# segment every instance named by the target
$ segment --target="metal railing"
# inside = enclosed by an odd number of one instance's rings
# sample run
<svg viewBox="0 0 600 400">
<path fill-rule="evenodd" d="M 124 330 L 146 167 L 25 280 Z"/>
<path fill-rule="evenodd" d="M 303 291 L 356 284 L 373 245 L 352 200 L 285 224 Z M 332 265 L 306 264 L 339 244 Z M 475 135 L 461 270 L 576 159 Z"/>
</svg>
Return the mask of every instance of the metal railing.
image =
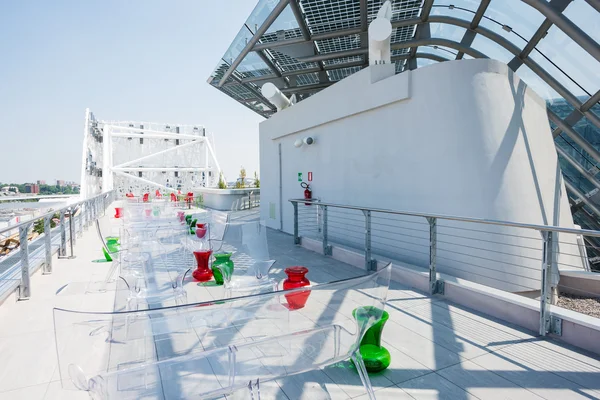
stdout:
<svg viewBox="0 0 600 400">
<path fill-rule="evenodd" d="M 44 214 L 14 225 L 0 229 L 0 237 L 4 236 L 9 237 L 11 232 L 18 232 L 19 246 L 6 255 L 0 258 L 0 302 L 17 290 L 19 300 L 25 300 L 31 297 L 30 275 L 42 266 L 44 275 L 52 273 L 52 255 L 58 251 L 58 258 L 75 259 L 74 247 L 78 236 L 83 235 L 83 230 L 88 228 L 94 220 L 102 216 L 107 207 L 115 200 L 115 192 L 111 191 L 96 196 Z M 44 232 L 31 240 L 29 236 L 36 221 L 43 221 Z M 51 228 L 52 220 L 57 213 L 59 217 L 59 221 L 56 227 Z"/>
<path fill-rule="evenodd" d="M 372 271 L 378 267 L 374 255 L 428 269 L 430 294 L 443 294 L 444 283 L 437 273 L 443 273 L 515 293 L 540 291 L 540 334 L 560 333 L 561 320 L 550 313 L 550 305 L 555 304 L 557 298 L 558 268 L 588 271 L 589 265 L 583 238 L 600 238 L 600 231 L 595 231 L 485 219 L 345 205 L 302 199 L 291 199 L 294 211 L 294 244 L 300 244 L 302 236 L 322 241 L 323 254 L 332 255 L 332 243 L 364 253 L 365 268 Z"/>
<path fill-rule="evenodd" d="M 260 193 L 256 194 L 253 192 L 249 192 L 247 197 L 243 197 L 236 200 L 232 203 L 231 211 L 235 211 L 248 210 L 260 207 Z"/>
</svg>

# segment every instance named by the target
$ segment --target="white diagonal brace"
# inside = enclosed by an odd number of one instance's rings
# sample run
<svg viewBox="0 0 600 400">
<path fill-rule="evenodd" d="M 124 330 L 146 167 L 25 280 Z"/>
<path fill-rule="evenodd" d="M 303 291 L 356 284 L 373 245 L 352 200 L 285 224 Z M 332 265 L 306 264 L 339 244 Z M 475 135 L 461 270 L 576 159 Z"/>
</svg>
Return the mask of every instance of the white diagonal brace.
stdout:
<svg viewBox="0 0 600 400">
<path fill-rule="evenodd" d="M 120 168 L 132 165 L 137 164 L 141 161 L 160 155 L 181 149 L 187 147 L 189 147 L 193 145 L 197 145 L 205 142 L 201 140 L 196 140 L 191 142 L 187 143 L 154 153 L 117 165 L 113 166 L 113 168 Z"/>
<path fill-rule="evenodd" d="M 159 187 L 172 192 L 177 193 L 177 189 L 171 188 L 153 181 L 152 181 L 142 178 L 126 173 L 118 171 L 114 171 L 114 173 L 122 176 L 128 178 L 140 181 L 145 183 L 151 186 Z"/>
</svg>

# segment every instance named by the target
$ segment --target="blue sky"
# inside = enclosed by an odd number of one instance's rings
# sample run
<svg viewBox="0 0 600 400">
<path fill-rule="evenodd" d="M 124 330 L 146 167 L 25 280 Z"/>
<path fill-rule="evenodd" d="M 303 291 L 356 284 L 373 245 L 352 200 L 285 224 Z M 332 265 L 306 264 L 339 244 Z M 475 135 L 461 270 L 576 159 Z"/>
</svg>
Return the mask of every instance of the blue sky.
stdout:
<svg viewBox="0 0 600 400">
<path fill-rule="evenodd" d="M 258 168 L 258 124 L 262 118 L 207 84 L 206 80 L 256 5 L 257 0 L 146 0 L 142 1 L 102 0 L 36 0 L 0 0 L 0 100 L 0 181 L 79 180 L 84 111 L 89 106 L 99 119 L 130 120 L 203 125 L 214 134 L 217 155 L 228 180 L 235 178 L 242 164 L 251 176 Z M 554 26 L 538 48 L 592 94 L 600 88 L 599 63 Z M 519 0 L 493 0 L 486 14 L 529 38 L 543 20 L 542 16 Z M 595 11 L 583 0 L 574 0 L 564 13 L 596 40 L 600 42 L 600 22 Z M 545 99 L 557 97 L 556 93 L 526 68 L 522 67 L 516 72 Z M 531 57 L 577 96 L 585 93 L 546 60 L 534 52 Z M 508 63 L 511 54 L 478 35 L 472 46 L 492 57 Z M 451 38 L 460 41 L 465 29 L 432 23 L 432 36 Z M 522 47 L 521 40 L 484 18 L 481 24 Z M 473 0 L 436 0 L 435 5 L 453 4 L 475 10 L 480 2 Z M 473 15 L 463 11 L 437 7 L 431 13 L 469 19 Z"/>
<path fill-rule="evenodd" d="M 202 125 L 214 133 L 218 158 L 228 179 L 234 179 L 242 164 L 251 175 L 258 168 L 258 123 L 264 119 L 205 83 L 207 78 L 256 4 L 253 0 L 208 1 L 204 0 L 146 1 L 103 0 L 99 1 L 44 1 L 16 0 L 0 2 L 0 136 L 0 182 L 65 179 L 79 181 L 85 107 L 90 107 L 99 119 L 133 120 Z"/>
</svg>

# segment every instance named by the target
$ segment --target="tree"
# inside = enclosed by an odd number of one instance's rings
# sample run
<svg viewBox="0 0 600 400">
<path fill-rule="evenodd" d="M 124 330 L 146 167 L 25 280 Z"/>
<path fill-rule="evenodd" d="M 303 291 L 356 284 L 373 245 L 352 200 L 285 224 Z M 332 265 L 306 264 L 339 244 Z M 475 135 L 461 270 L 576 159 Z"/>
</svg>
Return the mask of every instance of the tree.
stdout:
<svg viewBox="0 0 600 400">
<path fill-rule="evenodd" d="M 227 187 L 227 185 L 224 180 L 222 172 L 219 177 L 218 186 L 219 189 L 226 189 Z"/>
<path fill-rule="evenodd" d="M 36 221 L 33 226 L 33 232 L 35 232 L 39 234 L 40 235 L 44 233 L 44 220 L 42 219 L 40 219 Z"/>
<path fill-rule="evenodd" d="M 41 235 L 45 231 L 44 226 L 44 219 L 39 219 L 34 223 L 33 227 L 33 231 Z M 57 226 L 54 220 L 60 218 L 60 215 L 57 211 L 50 220 L 50 227 L 51 229 Z"/>
<path fill-rule="evenodd" d="M 260 188 L 260 181 L 258 177 L 256 170 L 254 173 L 254 185 L 256 188 Z"/>
<path fill-rule="evenodd" d="M 242 166 L 241 165 L 240 173 L 239 177 L 240 183 L 239 187 L 241 188 L 245 188 L 246 171 L 244 167 Z"/>
</svg>

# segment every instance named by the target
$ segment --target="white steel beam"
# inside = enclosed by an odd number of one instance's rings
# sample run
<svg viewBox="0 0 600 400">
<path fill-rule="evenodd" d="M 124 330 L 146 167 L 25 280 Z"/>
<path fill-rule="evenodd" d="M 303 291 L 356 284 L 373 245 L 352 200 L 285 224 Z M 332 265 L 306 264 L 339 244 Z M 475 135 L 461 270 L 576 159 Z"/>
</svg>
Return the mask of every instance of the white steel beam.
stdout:
<svg viewBox="0 0 600 400">
<path fill-rule="evenodd" d="M 164 171 L 173 172 L 199 172 L 213 170 L 213 168 L 195 167 L 112 167 L 112 172 L 136 172 L 140 171 L 142 172 L 146 171 L 149 172 L 156 171 L 160 172 Z"/>
<path fill-rule="evenodd" d="M 173 188 L 170 188 L 164 185 L 142 178 L 129 174 L 119 171 L 114 171 L 114 173 L 130 179 L 137 180 L 147 184 L 151 186 L 152 187 L 159 187 L 172 192 L 177 193 L 177 189 Z"/>
<path fill-rule="evenodd" d="M 141 161 L 152 158 L 156 156 L 171 152 L 194 145 L 198 145 L 204 143 L 204 141 L 193 141 L 184 144 L 154 153 L 145 156 L 117 165 L 113 166 L 113 168 L 119 168 L 129 166 L 133 164 L 137 164 Z"/>
<path fill-rule="evenodd" d="M 161 133 L 146 133 L 120 132 L 112 132 L 113 137 L 139 138 L 143 138 L 174 139 L 172 140 L 181 139 L 202 141 L 204 137 L 200 136 L 188 135 L 184 134 L 168 133 L 165 132 Z"/>
</svg>

